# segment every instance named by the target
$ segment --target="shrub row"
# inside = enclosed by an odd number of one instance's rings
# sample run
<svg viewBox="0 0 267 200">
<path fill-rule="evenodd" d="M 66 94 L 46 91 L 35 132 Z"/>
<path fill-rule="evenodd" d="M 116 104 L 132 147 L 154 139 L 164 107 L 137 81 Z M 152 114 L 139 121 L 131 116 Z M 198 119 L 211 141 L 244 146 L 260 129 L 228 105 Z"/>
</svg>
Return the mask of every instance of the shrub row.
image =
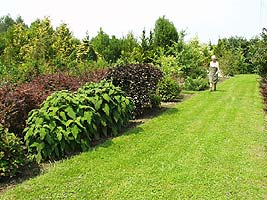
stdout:
<svg viewBox="0 0 267 200">
<path fill-rule="evenodd" d="M 152 101 L 151 97 L 156 93 L 157 86 L 159 82 L 163 76 L 161 70 L 149 64 L 129 64 L 124 66 L 120 66 L 110 69 L 106 77 L 107 79 L 111 79 L 113 84 L 120 87 L 127 95 L 133 99 L 135 106 L 134 116 L 140 116 L 143 112 L 145 107 L 152 107 Z"/>
<path fill-rule="evenodd" d="M 87 82 L 97 82 L 102 79 L 106 72 L 106 70 L 99 70 L 88 73 L 86 73 L 80 77 L 76 77 L 72 76 L 62 73 L 58 73 L 51 75 L 47 75 L 39 76 L 29 82 L 24 83 L 18 86 L 12 85 L 7 85 L 3 86 L 0 90 L 0 123 L 5 127 L 9 129 L 9 131 L 15 133 L 18 137 L 23 138 L 22 132 L 25 127 L 25 122 L 30 111 L 39 107 L 44 100 L 55 91 L 66 90 L 74 91 Z"/>
<path fill-rule="evenodd" d="M 133 104 L 130 99 L 125 96 L 121 89 L 106 81 L 101 81 L 100 83 L 96 84 L 91 83 L 84 86 L 75 93 L 64 91 L 57 92 L 47 98 L 47 99 L 42 105 L 40 109 L 36 109 L 31 112 L 27 121 L 27 126 L 24 131 L 26 144 L 28 148 L 29 153 L 33 155 L 37 162 L 48 159 L 55 159 L 60 158 L 67 154 L 79 151 L 84 151 L 90 149 L 90 142 L 94 139 L 117 135 L 118 131 L 127 123 L 131 116 L 133 108 Z"/>
</svg>

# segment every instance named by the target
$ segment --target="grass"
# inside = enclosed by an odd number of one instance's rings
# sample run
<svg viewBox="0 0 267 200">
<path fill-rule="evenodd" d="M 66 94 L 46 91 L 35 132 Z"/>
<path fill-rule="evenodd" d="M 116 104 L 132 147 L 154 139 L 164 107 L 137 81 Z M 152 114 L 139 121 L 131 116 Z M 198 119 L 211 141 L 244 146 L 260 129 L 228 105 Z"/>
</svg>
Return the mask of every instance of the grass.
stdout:
<svg viewBox="0 0 267 200">
<path fill-rule="evenodd" d="M 267 169 L 266 144 L 266 134 L 264 128 L 264 121 L 263 104 L 258 92 L 257 75 L 241 75 L 226 81 L 219 86 L 219 91 L 210 93 L 206 91 L 198 94 L 160 115 L 135 128 L 128 131 L 125 135 L 106 142 L 93 150 L 74 157 L 68 160 L 51 165 L 47 172 L 37 177 L 23 183 L 3 193 L 0 199 L 121 199 L 263 199 L 267 199 Z"/>
</svg>

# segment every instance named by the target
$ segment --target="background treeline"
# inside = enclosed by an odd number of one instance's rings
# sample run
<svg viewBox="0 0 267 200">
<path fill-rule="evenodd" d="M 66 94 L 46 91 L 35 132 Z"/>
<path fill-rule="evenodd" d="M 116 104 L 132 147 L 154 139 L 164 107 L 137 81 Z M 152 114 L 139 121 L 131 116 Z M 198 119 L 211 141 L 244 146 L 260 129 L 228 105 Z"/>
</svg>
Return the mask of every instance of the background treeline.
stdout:
<svg viewBox="0 0 267 200">
<path fill-rule="evenodd" d="M 62 24 L 54 29 L 49 18 L 39 19 L 27 26 L 21 17 L 13 19 L 8 15 L 0 18 L 0 73 L 1 81 L 0 86 L 6 83 L 23 82 L 28 81 L 40 74 L 54 73 L 59 71 L 78 76 L 89 70 L 131 63 L 150 63 L 161 68 L 166 75 L 173 77 L 180 83 L 185 83 L 187 88 L 194 89 L 203 89 L 200 85 L 205 84 L 202 79 L 206 79 L 206 72 L 211 55 L 215 54 L 218 56 L 224 75 L 232 75 L 242 73 L 254 73 L 257 69 L 255 63 L 257 62 L 254 58 L 261 41 L 261 37 L 256 37 L 250 40 L 240 37 L 235 37 L 220 39 L 216 45 L 201 43 L 198 38 L 194 38 L 189 41 L 185 41 L 186 32 L 177 30 L 173 23 L 164 17 L 160 17 L 155 23 L 154 29 L 149 32 L 145 30 L 137 37 L 130 32 L 125 36 L 121 38 L 109 35 L 101 28 L 96 36 L 92 38 L 88 36 L 81 40 L 74 37 L 66 24 Z"/>
</svg>

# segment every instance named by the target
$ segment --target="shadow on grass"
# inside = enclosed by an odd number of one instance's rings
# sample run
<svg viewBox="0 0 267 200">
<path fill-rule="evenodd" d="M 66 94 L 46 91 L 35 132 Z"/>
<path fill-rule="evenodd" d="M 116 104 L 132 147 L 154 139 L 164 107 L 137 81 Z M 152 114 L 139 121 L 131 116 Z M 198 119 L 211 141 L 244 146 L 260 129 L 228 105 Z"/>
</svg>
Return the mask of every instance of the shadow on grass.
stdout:
<svg viewBox="0 0 267 200">
<path fill-rule="evenodd" d="M 40 166 L 39 165 L 34 163 L 26 166 L 21 169 L 21 173 L 13 177 L 0 177 L 0 194 L 6 190 L 15 186 L 16 185 L 21 183 L 27 180 L 35 177 L 41 174 L 42 170 Z"/>
</svg>

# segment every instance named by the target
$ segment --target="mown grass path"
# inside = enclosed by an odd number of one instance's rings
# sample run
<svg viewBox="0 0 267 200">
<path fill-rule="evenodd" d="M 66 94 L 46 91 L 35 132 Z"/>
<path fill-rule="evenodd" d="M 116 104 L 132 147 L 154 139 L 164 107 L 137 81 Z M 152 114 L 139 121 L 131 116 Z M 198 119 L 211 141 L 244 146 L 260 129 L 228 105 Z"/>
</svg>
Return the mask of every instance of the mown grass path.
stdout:
<svg viewBox="0 0 267 200">
<path fill-rule="evenodd" d="M 226 81 L 219 86 L 219 91 L 211 93 L 204 91 L 178 105 L 174 108 L 136 128 L 130 130 L 127 134 L 109 141 L 93 150 L 57 164 L 49 169 L 47 173 L 26 182 L 2 194 L 0 199 L 143 199 L 258 199 L 267 199 L 267 179 L 266 134 L 264 130 L 264 119 L 263 106 L 257 85 L 257 75 L 241 75 Z"/>
</svg>

